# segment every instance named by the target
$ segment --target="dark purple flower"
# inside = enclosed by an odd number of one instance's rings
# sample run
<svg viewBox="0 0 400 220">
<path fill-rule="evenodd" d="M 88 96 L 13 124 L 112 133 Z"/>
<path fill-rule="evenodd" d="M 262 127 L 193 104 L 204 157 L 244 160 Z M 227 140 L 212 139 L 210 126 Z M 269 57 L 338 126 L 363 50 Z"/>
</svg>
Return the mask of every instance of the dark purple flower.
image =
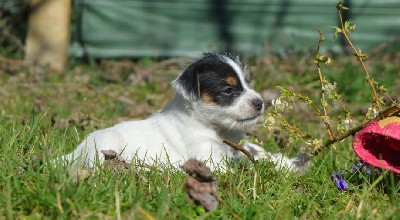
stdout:
<svg viewBox="0 0 400 220">
<path fill-rule="evenodd" d="M 344 180 L 341 172 L 339 170 L 336 175 L 336 173 L 332 173 L 331 176 L 331 178 L 334 182 L 335 180 L 335 183 L 339 191 L 347 190 L 348 189 L 348 185 L 346 181 Z"/>
<path fill-rule="evenodd" d="M 364 163 L 360 161 L 358 161 L 355 166 L 352 167 L 351 172 L 353 173 L 357 171 L 361 171 L 360 172 L 368 175 L 372 175 L 374 173 L 380 175 L 380 170 L 373 167 L 368 164 Z"/>
</svg>

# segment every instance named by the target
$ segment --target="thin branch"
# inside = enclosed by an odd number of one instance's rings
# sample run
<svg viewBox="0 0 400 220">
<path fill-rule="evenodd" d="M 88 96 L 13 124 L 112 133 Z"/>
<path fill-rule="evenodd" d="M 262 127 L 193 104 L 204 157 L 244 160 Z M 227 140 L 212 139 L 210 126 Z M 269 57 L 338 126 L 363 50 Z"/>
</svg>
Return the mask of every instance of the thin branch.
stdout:
<svg viewBox="0 0 400 220">
<path fill-rule="evenodd" d="M 256 162 L 253 155 L 250 153 L 240 145 L 226 139 L 223 139 L 223 143 L 224 143 L 228 145 L 234 149 L 240 151 L 246 155 L 250 160 L 251 161 L 254 163 L 256 163 Z"/>
<path fill-rule="evenodd" d="M 326 119 L 327 117 L 327 115 L 325 107 L 324 108 L 324 115 L 321 114 L 321 111 L 313 101 L 312 103 L 308 104 L 313 109 L 316 116 L 320 118 L 325 125 L 327 129 L 328 134 L 331 139 L 334 139 L 333 131 L 330 124 L 329 123 Z M 293 93 L 293 96 L 299 98 L 297 99 L 303 100 L 307 98 L 307 97 L 297 93 Z"/>
<path fill-rule="evenodd" d="M 364 56 L 357 51 L 357 50 L 350 39 L 347 31 L 344 24 L 342 15 L 341 10 L 341 2 L 339 2 L 337 6 L 338 16 L 339 14 L 339 19 L 341 26 L 342 33 L 353 50 L 355 55 L 357 58 L 357 59 L 361 64 L 363 68 L 366 75 L 367 80 L 371 87 L 373 92 L 374 99 L 374 103 L 378 108 L 379 111 L 381 111 L 381 108 L 379 100 L 374 83 L 370 76 L 365 64 L 363 60 L 364 58 Z"/>
<path fill-rule="evenodd" d="M 319 61 L 316 62 L 319 78 L 321 89 L 321 99 L 324 116 L 326 119 L 328 116 L 327 111 L 325 105 L 325 95 L 323 87 L 324 87 L 324 81 L 321 69 L 319 63 Z M 315 52 L 315 56 L 318 56 L 320 49 L 321 44 L 323 43 L 324 39 L 322 32 L 319 28 L 317 31 L 319 32 L 319 40 L 316 51 Z M 323 120 L 324 123 L 327 129 L 327 132 L 330 138 L 330 139 L 334 139 L 334 134 L 330 124 L 325 120 Z"/>
<path fill-rule="evenodd" d="M 328 116 L 327 111 L 325 107 L 325 94 L 323 90 L 323 79 L 321 69 L 319 63 L 317 63 L 317 68 L 319 75 L 321 87 L 321 92 L 322 90 L 321 97 L 322 95 L 321 100 L 323 109 L 324 117 L 327 118 Z M 324 122 L 327 129 L 327 132 L 330 138 L 330 139 L 334 139 L 334 135 L 331 127 L 329 123 L 325 120 L 322 122 Z"/>
<path fill-rule="evenodd" d="M 298 137 L 302 139 L 308 138 L 312 138 L 310 137 L 312 136 L 304 132 L 300 129 L 294 125 L 292 125 L 283 117 L 279 114 L 274 115 L 279 118 L 279 119 L 283 124 L 283 126 L 289 128 L 288 130 L 290 131 Z"/>
<path fill-rule="evenodd" d="M 346 133 L 340 135 L 332 139 L 327 140 L 322 146 L 316 149 L 310 153 L 312 156 L 318 155 L 320 151 L 329 146 L 350 136 L 354 136 L 357 132 L 361 130 L 372 121 L 378 121 L 388 117 L 393 116 L 400 115 L 400 103 L 389 108 L 382 112 L 376 117 L 373 119 L 366 122 L 361 123 L 360 125 L 350 130 Z"/>
</svg>

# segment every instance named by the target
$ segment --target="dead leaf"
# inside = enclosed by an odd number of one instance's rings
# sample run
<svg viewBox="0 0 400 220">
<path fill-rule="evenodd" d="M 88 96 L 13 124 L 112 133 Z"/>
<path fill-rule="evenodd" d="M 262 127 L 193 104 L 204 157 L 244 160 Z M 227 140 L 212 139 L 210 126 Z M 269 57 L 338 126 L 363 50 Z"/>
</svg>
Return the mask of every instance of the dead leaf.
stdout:
<svg viewBox="0 0 400 220">
<path fill-rule="evenodd" d="M 130 164 L 125 161 L 118 153 L 113 150 L 101 150 L 101 152 L 105 157 L 104 166 L 112 168 L 112 171 L 115 173 L 120 173 L 130 168 Z"/>
<path fill-rule="evenodd" d="M 201 182 L 193 177 L 188 175 L 185 186 L 189 196 L 195 203 L 204 207 L 206 211 L 210 211 L 216 209 L 219 203 L 217 196 L 215 193 L 218 187 L 218 185 L 217 181 L 207 182 Z"/>
<path fill-rule="evenodd" d="M 103 164 L 105 167 L 113 169 L 112 170 L 112 172 L 117 174 L 126 173 L 127 171 L 131 171 L 132 165 L 125 160 L 118 154 L 114 150 L 108 149 L 110 150 L 101 150 L 101 153 L 105 156 L 105 160 Z M 139 170 L 134 169 L 136 175 L 142 182 L 147 183 L 150 181 L 138 171 Z M 135 164 L 134 167 L 136 167 Z"/>
<path fill-rule="evenodd" d="M 184 163 L 181 167 L 186 173 L 192 176 L 194 176 L 199 180 L 203 182 L 208 182 L 213 181 L 215 180 L 209 168 L 202 162 L 194 159 L 190 159 Z"/>
<path fill-rule="evenodd" d="M 101 154 L 102 152 L 105 157 L 105 160 L 115 160 L 125 163 L 125 159 L 124 161 L 114 150 L 101 150 Z"/>
<path fill-rule="evenodd" d="M 206 211 L 210 211 L 216 209 L 219 203 L 217 192 L 218 187 L 218 183 L 212 175 L 210 170 L 204 163 L 194 159 L 189 159 L 186 163 L 182 165 L 182 169 L 189 174 L 186 180 L 185 187 L 190 199 L 196 204 L 204 207 Z"/>
</svg>

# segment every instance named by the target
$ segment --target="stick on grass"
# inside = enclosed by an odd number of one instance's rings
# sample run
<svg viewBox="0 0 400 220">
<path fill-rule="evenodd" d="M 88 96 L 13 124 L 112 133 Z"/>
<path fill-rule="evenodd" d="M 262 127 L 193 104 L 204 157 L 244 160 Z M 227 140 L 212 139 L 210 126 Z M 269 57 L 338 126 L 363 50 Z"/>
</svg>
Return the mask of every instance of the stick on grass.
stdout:
<svg viewBox="0 0 400 220">
<path fill-rule="evenodd" d="M 224 143 L 228 145 L 234 149 L 240 151 L 246 155 L 250 160 L 251 161 L 254 163 L 256 163 L 256 162 L 252 154 L 250 153 L 240 145 L 228 140 L 224 139 L 223 142 Z"/>
</svg>

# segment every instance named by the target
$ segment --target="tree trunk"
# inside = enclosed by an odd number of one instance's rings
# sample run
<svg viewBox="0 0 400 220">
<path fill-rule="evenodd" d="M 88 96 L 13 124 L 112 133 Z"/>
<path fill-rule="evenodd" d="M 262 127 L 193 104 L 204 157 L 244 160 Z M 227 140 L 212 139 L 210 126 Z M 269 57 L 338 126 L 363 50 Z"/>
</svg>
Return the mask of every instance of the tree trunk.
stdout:
<svg viewBox="0 0 400 220">
<path fill-rule="evenodd" d="M 71 0 L 30 0 L 30 12 L 28 26 L 28 30 L 25 49 L 25 60 L 28 65 L 39 66 L 47 66 L 56 71 L 63 71 L 67 61 L 70 33 Z"/>
</svg>

